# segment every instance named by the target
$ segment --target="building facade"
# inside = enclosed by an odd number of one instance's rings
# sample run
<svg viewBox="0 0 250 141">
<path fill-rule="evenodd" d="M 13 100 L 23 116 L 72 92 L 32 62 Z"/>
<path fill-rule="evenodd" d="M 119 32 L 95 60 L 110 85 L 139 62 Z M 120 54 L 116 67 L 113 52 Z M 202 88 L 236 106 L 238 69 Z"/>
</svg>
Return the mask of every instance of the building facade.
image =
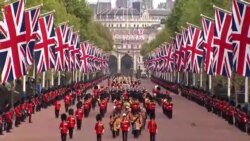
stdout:
<svg viewBox="0 0 250 141">
<path fill-rule="evenodd" d="M 117 58 L 117 69 L 118 73 L 121 72 L 122 64 L 121 60 L 125 55 L 129 55 L 133 61 L 133 69 L 134 74 L 139 68 L 143 71 L 144 67 L 142 56 L 140 55 L 140 51 L 143 43 L 148 42 L 153 39 L 158 32 L 159 27 L 161 27 L 161 19 L 168 17 L 168 13 L 165 13 L 165 15 L 150 15 L 150 11 L 146 11 L 141 14 L 137 9 L 131 8 L 116 8 L 104 11 L 96 15 L 96 19 L 95 20 L 101 23 L 105 26 L 109 28 L 113 36 L 114 43 L 113 50 L 111 54 Z"/>
</svg>

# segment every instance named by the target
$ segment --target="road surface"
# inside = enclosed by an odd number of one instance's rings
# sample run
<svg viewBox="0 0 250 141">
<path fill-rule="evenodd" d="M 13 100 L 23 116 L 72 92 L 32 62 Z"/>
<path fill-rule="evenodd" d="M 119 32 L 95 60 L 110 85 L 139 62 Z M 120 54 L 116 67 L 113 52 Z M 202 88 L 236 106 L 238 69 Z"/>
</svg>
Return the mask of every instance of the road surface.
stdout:
<svg viewBox="0 0 250 141">
<path fill-rule="evenodd" d="M 203 108 L 192 102 L 187 100 L 180 96 L 172 94 L 174 105 L 174 112 L 173 119 L 169 119 L 163 115 L 161 107 L 157 107 L 156 112 L 156 120 L 158 124 L 159 129 L 156 138 L 157 141 L 250 141 L 250 136 L 245 133 L 243 133 L 233 126 L 228 125 L 228 123 L 222 119 L 211 113 L 209 113 Z M 6 133 L 0 136 L 0 141 L 60 141 L 60 134 L 58 129 L 60 121 L 59 119 L 55 119 L 54 114 L 54 106 L 49 108 L 39 113 L 36 113 L 33 117 L 33 123 L 24 123 L 18 128 L 14 128 L 11 133 Z M 72 141 L 95 141 L 96 139 L 95 133 L 94 131 L 95 117 L 99 110 L 97 107 L 96 109 L 91 111 L 89 117 L 83 120 L 82 129 L 81 131 L 75 131 L 73 139 L 66 139 Z M 112 138 L 111 132 L 108 125 L 110 112 L 112 111 L 113 106 L 110 102 L 108 106 L 108 111 L 103 121 L 106 127 L 104 135 L 102 141 L 121 141 L 122 139 L 121 135 L 115 139 Z M 146 129 L 138 139 L 134 139 L 131 133 L 128 135 L 129 141 L 149 141 L 149 135 Z M 146 88 L 151 91 L 155 85 L 148 80 L 141 80 L 142 84 Z M 62 110 L 64 111 L 64 106 L 62 106 Z M 108 83 L 104 82 L 106 84 Z"/>
</svg>

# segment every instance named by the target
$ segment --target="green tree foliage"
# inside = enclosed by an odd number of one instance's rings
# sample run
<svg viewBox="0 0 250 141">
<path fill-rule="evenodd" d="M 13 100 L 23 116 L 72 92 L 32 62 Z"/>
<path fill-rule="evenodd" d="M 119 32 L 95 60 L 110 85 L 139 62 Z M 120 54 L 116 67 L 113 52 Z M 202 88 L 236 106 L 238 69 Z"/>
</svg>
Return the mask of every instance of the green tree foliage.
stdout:
<svg viewBox="0 0 250 141">
<path fill-rule="evenodd" d="M 109 51 L 112 50 L 113 42 L 112 36 L 109 30 L 105 27 L 98 23 L 94 22 L 93 21 L 92 16 L 93 18 L 93 13 L 86 3 L 86 0 L 26 0 L 26 2 L 25 7 L 28 8 L 43 4 L 41 13 L 49 12 L 50 11 L 55 10 L 55 24 L 57 25 L 63 22 L 65 22 L 69 21 L 69 24 L 74 27 L 74 31 L 79 31 L 81 41 L 89 40 L 94 43 L 97 47 L 104 49 L 105 51 Z M 4 0 L 0 0 L 0 8 L 1 8 L 8 3 L 4 2 Z M 12 2 L 17 0 L 12 0 L 8 2 Z M 0 19 L 2 18 L 2 14 L 0 14 Z"/>
</svg>

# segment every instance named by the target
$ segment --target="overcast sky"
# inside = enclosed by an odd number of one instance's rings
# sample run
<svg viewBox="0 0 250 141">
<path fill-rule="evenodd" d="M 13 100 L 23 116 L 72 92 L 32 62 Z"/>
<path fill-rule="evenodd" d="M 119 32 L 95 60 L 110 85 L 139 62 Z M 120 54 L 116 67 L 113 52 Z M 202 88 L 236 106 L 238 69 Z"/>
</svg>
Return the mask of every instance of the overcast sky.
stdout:
<svg viewBox="0 0 250 141">
<path fill-rule="evenodd" d="M 154 3 L 153 4 L 156 9 L 158 4 L 158 3 L 162 2 L 166 2 L 166 0 L 154 0 Z M 100 1 L 111 1 L 112 5 L 113 8 L 115 5 L 116 0 L 99 0 Z M 98 0 L 86 0 L 90 3 L 96 3 Z"/>
</svg>

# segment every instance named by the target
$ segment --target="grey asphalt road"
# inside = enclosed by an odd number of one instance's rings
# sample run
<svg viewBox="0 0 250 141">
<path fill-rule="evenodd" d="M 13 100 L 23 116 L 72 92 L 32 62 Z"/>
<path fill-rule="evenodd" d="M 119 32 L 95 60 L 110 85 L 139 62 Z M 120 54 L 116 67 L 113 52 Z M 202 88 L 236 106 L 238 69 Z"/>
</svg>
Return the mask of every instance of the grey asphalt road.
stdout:
<svg viewBox="0 0 250 141">
<path fill-rule="evenodd" d="M 158 141 L 250 141 L 250 135 L 243 133 L 237 129 L 233 126 L 228 125 L 227 122 L 213 114 L 208 112 L 203 108 L 190 101 L 189 101 L 182 97 L 174 94 L 172 94 L 174 105 L 174 114 L 171 120 L 164 116 L 162 112 L 161 107 L 157 107 L 156 112 L 156 119 L 159 128 L 158 133 L 156 139 Z M 59 125 L 60 121 L 59 119 L 55 119 L 54 114 L 54 106 L 42 111 L 43 112 L 38 113 L 33 116 L 33 123 L 24 123 L 18 128 L 14 128 L 11 133 L 6 133 L 0 136 L 0 141 L 60 141 Z M 95 141 L 96 139 L 95 133 L 94 131 L 95 117 L 99 110 L 97 107 L 95 110 L 92 110 L 89 117 L 83 120 L 82 131 L 75 131 L 73 139 L 66 139 L 69 141 Z M 114 105 L 110 103 L 108 106 L 108 111 L 103 121 L 105 125 L 105 132 L 102 141 L 122 141 L 121 136 L 114 139 L 112 137 L 108 125 L 110 112 L 111 112 Z M 146 129 L 138 139 L 134 139 L 130 132 L 128 141 L 149 141 L 149 135 Z M 143 86 L 147 88 L 150 92 L 155 85 L 148 80 L 141 80 Z M 108 82 L 103 82 L 106 84 Z"/>
</svg>

